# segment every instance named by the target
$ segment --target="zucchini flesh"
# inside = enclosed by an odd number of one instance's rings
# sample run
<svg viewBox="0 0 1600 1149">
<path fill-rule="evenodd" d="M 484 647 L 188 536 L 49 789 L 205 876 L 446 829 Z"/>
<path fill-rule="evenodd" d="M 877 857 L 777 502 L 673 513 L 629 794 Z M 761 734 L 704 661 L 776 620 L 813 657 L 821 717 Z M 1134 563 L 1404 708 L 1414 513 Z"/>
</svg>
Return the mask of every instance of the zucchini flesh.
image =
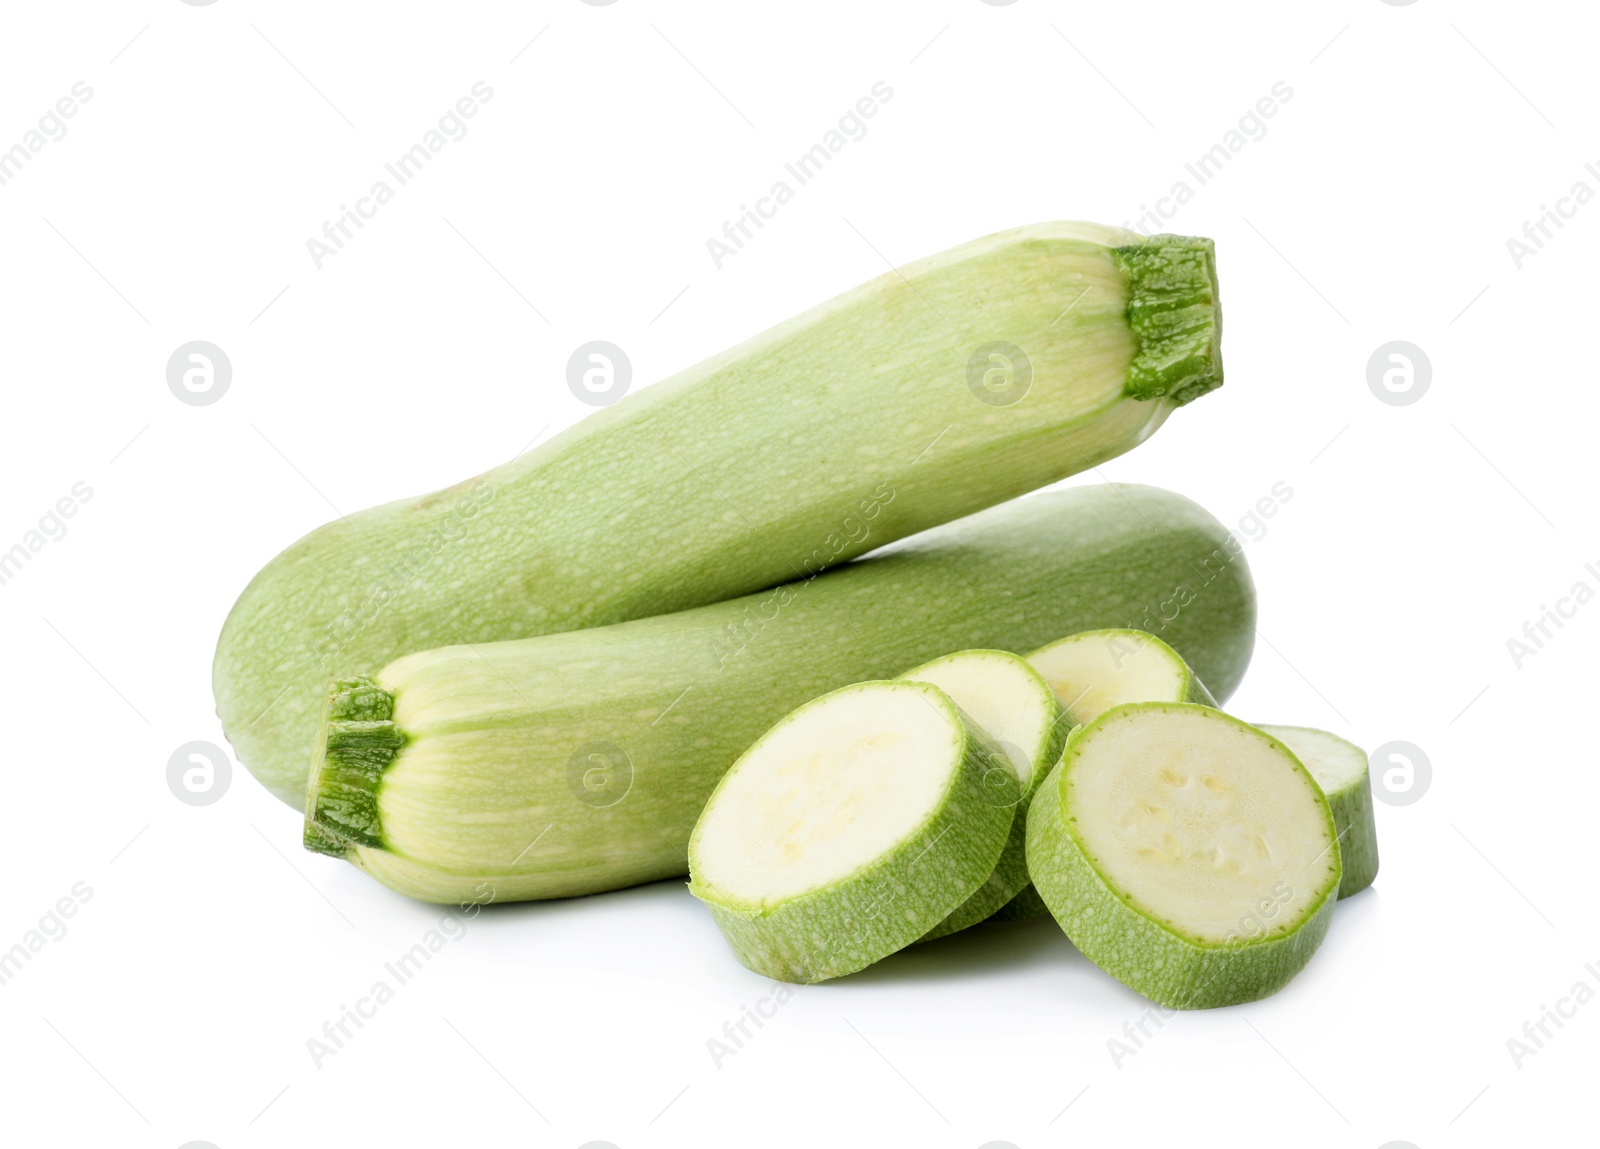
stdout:
<svg viewBox="0 0 1600 1149">
<path fill-rule="evenodd" d="M 334 693 L 308 798 L 307 846 L 347 858 L 386 885 L 423 900 L 457 902 L 492 893 L 497 901 L 557 897 L 611 889 L 683 874 L 687 837 L 718 779 L 767 728 L 803 703 L 840 686 L 897 673 L 955 649 L 1030 650 L 1063 633 L 1127 622 L 1186 587 L 1194 599 L 1171 623 L 1166 637 L 1220 690 L 1232 690 L 1244 672 L 1254 640 L 1254 592 L 1244 558 L 1224 526 L 1188 500 L 1156 488 L 1092 486 L 1039 495 L 999 507 L 804 582 L 696 610 L 535 639 L 427 651 L 403 658 Z"/>
<path fill-rule="evenodd" d="M 1114 705 L 1148 701 L 1189 702 L 1216 707 L 1216 701 L 1187 664 L 1170 646 L 1146 632 L 1122 628 L 1110 628 L 1071 635 L 1027 655 L 1028 661 L 1049 684 L 1074 725 L 1086 724 Z"/>
<path fill-rule="evenodd" d="M 1172 1009 L 1207 1008 L 1255 1000 L 1278 990 L 1307 963 L 1326 933 L 1341 875 L 1339 844 L 1327 801 L 1305 768 L 1280 741 L 1213 708 L 1193 704 L 1137 703 L 1115 707 L 1071 735 L 1060 766 L 1040 789 L 1029 811 L 1027 854 L 1035 888 L 1082 954 L 1129 987 Z"/>
<path fill-rule="evenodd" d="M 1064 711 L 1068 726 L 1088 723 L 1111 707 L 1132 702 L 1188 702 L 1215 707 L 1217 702 L 1180 655 L 1167 644 L 1145 632 L 1126 628 L 1107 628 L 1068 636 L 1030 653 L 1026 658 L 1047 682 Z M 1050 913 L 1048 907 L 1036 892 L 1025 888 L 994 915 L 1001 920 L 1018 920 Z"/>
<path fill-rule="evenodd" d="M 941 691 L 923 682 L 856 683 L 806 704 L 774 726 L 737 761 L 712 794 L 689 843 L 690 890 L 707 905 L 742 965 L 782 981 L 812 983 L 856 971 L 904 947 L 951 913 L 986 881 L 1010 833 L 1014 805 L 995 803 L 986 779 L 996 772 L 1012 775 L 1003 753 L 977 731 Z"/>
<path fill-rule="evenodd" d="M 1367 754 L 1362 749 L 1328 732 L 1305 727 L 1258 725 L 1260 729 L 1284 743 L 1305 766 L 1326 796 L 1339 835 L 1343 869 L 1339 898 L 1344 899 L 1372 885 L 1379 868 L 1378 846 Z"/>
<path fill-rule="evenodd" d="M 1172 409 L 1221 384 L 1220 325 L 1211 242 L 1201 239 L 1154 237 L 1088 224 L 1048 223 L 992 235 L 894 271 L 595 414 L 536 450 L 453 488 L 363 511 L 318 528 L 273 559 L 246 588 L 223 626 L 212 671 L 218 714 L 240 760 L 280 799 L 300 803 L 327 682 L 433 647 L 516 639 L 603 625 L 717 602 L 812 574 L 890 542 L 1022 494 L 1127 451 L 1156 431 Z"/>
</svg>

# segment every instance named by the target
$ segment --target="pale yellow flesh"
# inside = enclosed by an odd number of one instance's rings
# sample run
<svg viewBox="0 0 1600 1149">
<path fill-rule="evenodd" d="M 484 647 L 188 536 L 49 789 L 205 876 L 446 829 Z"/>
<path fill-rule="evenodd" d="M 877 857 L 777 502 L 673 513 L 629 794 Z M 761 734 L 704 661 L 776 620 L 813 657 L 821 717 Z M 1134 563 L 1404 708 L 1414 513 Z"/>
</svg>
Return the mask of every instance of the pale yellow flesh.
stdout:
<svg viewBox="0 0 1600 1149">
<path fill-rule="evenodd" d="M 922 689 L 885 685 L 844 691 L 800 710 L 767 734 L 736 765 L 705 811 L 695 834 L 696 880 L 725 900 L 773 903 L 830 885 L 894 849 L 928 819 L 950 787 L 963 759 L 964 734 L 952 710 L 932 702 Z"/>
<path fill-rule="evenodd" d="M 1336 794 L 1359 782 L 1368 772 L 1367 754 L 1358 747 L 1332 734 L 1312 728 L 1261 725 L 1261 729 L 1285 744 L 1308 770 L 1326 794 Z"/>
<path fill-rule="evenodd" d="M 1326 812 L 1311 781 L 1283 752 L 1252 731 L 1193 712 L 1141 712 L 1135 720 L 1112 718 L 1084 744 L 1067 780 L 1076 833 L 1109 883 L 1150 915 L 1201 941 L 1222 942 L 1280 921 L 1297 921 L 1326 875 L 1330 837 Z"/>
<path fill-rule="evenodd" d="M 1113 706 L 1132 702 L 1185 700 L 1186 671 L 1165 649 L 1124 630 L 1075 636 L 1028 655 L 1028 660 L 1052 688 L 1063 708 L 1067 710 L 1075 724 L 1086 724 Z"/>
<path fill-rule="evenodd" d="M 1033 756 L 1046 739 L 1053 716 L 1047 699 L 1043 699 L 1037 678 L 1017 657 L 989 651 L 968 651 L 929 664 L 908 675 L 909 680 L 926 682 L 941 689 L 1001 751 L 1024 788 L 1032 782 Z M 1054 763 L 1039 763 L 1041 769 L 1046 770 Z"/>
</svg>

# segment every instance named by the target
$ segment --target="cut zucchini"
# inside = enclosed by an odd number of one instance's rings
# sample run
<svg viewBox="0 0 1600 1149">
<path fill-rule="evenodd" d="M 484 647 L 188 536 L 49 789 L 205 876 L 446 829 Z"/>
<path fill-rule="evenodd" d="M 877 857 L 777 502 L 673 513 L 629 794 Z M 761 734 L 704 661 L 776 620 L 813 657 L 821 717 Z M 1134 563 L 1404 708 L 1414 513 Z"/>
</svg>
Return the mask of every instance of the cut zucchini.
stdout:
<svg viewBox="0 0 1600 1149">
<path fill-rule="evenodd" d="M 991 875 L 1013 823 L 1013 805 L 996 803 L 986 781 L 996 771 L 1012 776 L 1002 753 L 968 722 L 945 694 L 924 682 L 857 683 L 811 701 L 778 723 L 739 759 L 717 787 L 695 827 L 689 843 L 690 890 L 705 903 L 742 965 L 781 981 L 811 983 L 855 972 L 912 943 L 968 899 Z"/>
<path fill-rule="evenodd" d="M 1217 703 L 1180 655 L 1163 641 L 1147 633 L 1131 629 L 1103 629 L 1074 634 L 1033 652 L 1026 657 L 1045 679 L 1075 726 L 1087 723 L 1112 707 L 1131 702 L 1188 702 L 1215 707 Z"/>
<path fill-rule="evenodd" d="M 1180 1009 L 1207 1008 L 1255 1000 L 1275 992 L 1306 964 L 1326 933 L 1341 875 L 1339 845 L 1328 803 L 1307 770 L 1280 741 L 1215 709 L 1194 704 L 1138 703 L 1114 707 L 1071 734 L 1060 766 L 1042 786 L 1030 808 L 1026 851 L 1034 885 L 1078 950 L 1113 977 L 1164 1006 Z"/>
<path fill-rule="evenodd" d="M 943 691 L 1004 753 L 1013 777 L 990 779 L 991 801 L 1013 806 L 1012 832 L 992 874 L 977 891 L 921 940 L 932 940 L 967 928 L 996 912 L 1028 884 L 1025 848 L 1027 804 L 1038 784 L 1059 758 L 1069 727 L 1061 721 L 1061 710 L 1048 686 L 1025 660 L 1012 653 L 994 650 L 967 650 L 943 657 L 904 674 L 903 679 L 930 683 Z"/>
<path fill-rule="evenodd" d="M 1325 731 L 1302 727 L 1263 725 L 1259 728 L 1285 744 L 1296 755 L 1322 789 L 1331 810 L 1339 837 L 1343 871 L 1339 892 L 1341 900 L 1372 885 L 1379 868 L 1378 846 L 1366 751 Z"/>
<path fill-rule="evenodd" d="M 1218 705 L 1198 677 L 1173 647 L 1145 632 L 1121 627 L 1083 632 L 1063 638 L 1026 656 L 1049 684 L 1065 714 L 1067 727 L 1085 724 L 1113 706 L 1133 702 L 1189 702 L 1213 707 Z M 1048 914 L 1049 909 L 1034 891 L 1026 890 L 1004 908 L 1006 921 Z"/>
</svg>

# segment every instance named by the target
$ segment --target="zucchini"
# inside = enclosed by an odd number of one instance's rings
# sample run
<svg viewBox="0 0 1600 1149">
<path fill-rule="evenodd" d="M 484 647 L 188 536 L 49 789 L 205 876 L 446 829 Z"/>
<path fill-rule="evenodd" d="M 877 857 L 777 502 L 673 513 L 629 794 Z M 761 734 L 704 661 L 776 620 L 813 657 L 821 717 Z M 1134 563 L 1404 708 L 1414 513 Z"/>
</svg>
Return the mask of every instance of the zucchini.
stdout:
<svg viewBox="0 0 1600 1149">
<path fill-rule="evenodd" d="M 1002 750 L 1007 771 L 990 775 L 986 789 L 990 802 L 1007 806 L 1013 811 L 1013 829 L 987 881 L 920 940 L 931 940 L 972 926 L 995 913 L 1028 884 L 1025 849 L 1027 803 L 1037 786 L 1059 758 L 1069 728 L 1050 688 L 1024 658 L 1006 651 L 967 650 L 937 659 L 902 675 L 903 679 L 928 683 L 942 690 L 970 720 Z"/>
<path fill-rule="evenodd" d="M 1115 707 L 1072 733 L 1060 764 L 1030 805 L 1026 851 L 1034 885 L 1069 938 L 1084 955 L 1122 983 L 1171 1009 L 1207 1008 L 1256 1000 L 1278 990 L 1307 963 L 1326 933 L 1341 875 L 1339 843 L 1327 802 L 1307 770 L 1280 741 L 1214 708 L 1184 703 L 1135 703 Z"/>
<path fill-rule="evenodd" d="M 1026 659 L 1048 683 L 1064 712 L 1068 726 L 1085 724 L 1115 705 L 1133 702 L 1189 702 L 1216 707 L 1217 703 L 1180 655 L 1164 642 L 1141 630 L 1113 628 L 1073 634 L 1030 653 Z M 995 915 L 1000 920 L 1018 920 L 1050 913 L 1048 907 L 1034 890 L 1024 889 Z"/>
<path fill-rule="evenodd" d="M 1003 753 L 966 720 L 944 692 L 924 682 L 900 681 L 857 683 L 814 700 L 779 722 L 734 764 L 713 793 L 689 840 L 690 890 L 705 903 L 742 965 L 781 981 L 812 983 L 858 971 L 916 940 L 972 896 L 992 872 L 1012 827 L 1016 787 L 1008 787 L 1010 802 L 996 802 L 988 778 L 1014 775 Z"/>
<path fill-rule="evenodd" d="M 1111 707 L 1127 703 L 1151 701 L 1189 702 L 1216 707 L 1217 703 L 1182 657 L 1166 643 L 1147 633 L 1135 629 L 1115 628 L 1085 632 L 1061 639 L 1029 654 L 1026 658 L 1050 686 L 1074 725 L 1086 724 Z"/>
<path fill-rule="evenodd" d="M 1033 490 L 1131 449 L 1157 430 L 1172 409 L 1221 384 L 1220 329 L 1211 241 L 1146 235 L 1088 224 L 1048 223 L 992 235 L 891 272 L 699 365 L 604 408 L 540 448 L 447 490 L 374 508 L 322 526 L 278 555 L 250 582 L 224 623 L 212 671 L 218 714 L 240 760 L 276 795 L 296 806 L 302 799 L 327 682 L 432 647 L 515 639 L 598 626 L 717 602 L 810 575 L 890 542 Z"/>
<path fill-rule="evenodd" d="M 1193 600 L 1170 624 L 1166 637 L 1221 691 L 1232 690 L 1243 674 L 1254 639 L 1254 592 L 1244 558 L 1221 523 L 1181 496 L 1145 486 L 1088 486 L 1023 499 L 947 526 L 817 577 L 730 602 L 599 628 L 506 643 L 453 647 L 409 655 L 333 692 L 308 799 L 307 846 L 348 859 L 391 888 L 425 900 L 454 903 L 491 894 L 499 901 L 567 896 L 617 888 L 685 873 L 685 840 L 719 778 L 766 729 L 804 702 L 850 683 L 886 677 L 950 651 L 975 648 L 1027 651 L 1066 632 L 1123 623 L 1177 593 Z"/>
<path fill-rule="evenodd" d="M 1378 847 L 1367 755 L 1362 749 L 1325 731 L 1302 727 L 1262 725 L 1258 727 L 1285 744 L 1308 770 L 1327 798 L 1339 837 L 1343 869 L 1338 898 L 1342 899 L 1371 886 L 1379 869 Z"/>
</svg>

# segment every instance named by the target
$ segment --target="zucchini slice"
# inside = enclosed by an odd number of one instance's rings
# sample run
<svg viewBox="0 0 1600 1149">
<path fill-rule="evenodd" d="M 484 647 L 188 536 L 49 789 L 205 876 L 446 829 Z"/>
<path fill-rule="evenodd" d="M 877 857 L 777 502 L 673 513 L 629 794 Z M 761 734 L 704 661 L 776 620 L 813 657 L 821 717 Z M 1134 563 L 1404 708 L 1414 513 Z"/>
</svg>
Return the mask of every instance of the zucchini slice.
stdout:
<svg viewBox="0 0 1600 1149">
<path fill-rule="evenodd" d="M 926 682 L 941 689 L 1002 751 L 1013 777 L 990 779 L 990 791 L 998 803 L 1008 799 L 1014 810 L 1012 831 L 992 874 L 978 890 L 921 940 L 930 940 L 962 930 L 981 921 L 1000 909 L 1028 884 L 1025 845 L 1027 805 L 1040 782 L 1060 756 L 1068 730 L 1051 689 L 1023 658 L 1005 651 L 969 649 L 932 661 L 901 676 L 907 680 Z"/>
<path fill-rule="evenodd" d="M 1306 964 L 1326 933 L 1341 875 L 1339 845 L 1328 803 L 1307 770 L 1280 741 L 1215 709 L 1194 704 L 1136 703 L 1112 708 L 1071 735 L 1061 764 L 1040 789 L 1030 809 L 1026 850 L 1034 885 L 1068 936 L 1085 956 L 1121 982 L 1171 1009 L 1207 1008 L 1255 1000 L 1275 992 Z"/>
<path fill-rule="evenodd" d="M 946 694 L 923 682 L 857 683 L 814 700 L 781 721 L 744 753 L 715 790 L 689 840 L 690 890 L 707 905 L 742 965 L 781 981 L 811 983 L 855 972 L 917 940 L 971 896 L 989 878 L 1013 825 L 1013 803 L 997 804 L 985 780 L 996 771 L 1013 776 L 1001 752 L 964 719 Z"/>
<path fill-rule="evenodd" d="M 1328 732 L 1306 727 L 1261 725 L 1257 726 L 1286 745 L 1308 770 L 1326 795 L 1339 837 L 1343 869 L 1339 899 L 1350 896 L 1372 885 L 1379 868 L 1378 847 L 1369 774 L 1369 758 L 1364 750 Z"/>
<path fill-rule="evenodd" d="M 1073 634 L 1032 652 L 1027 659 L 1047 681 L 1062 707 L 1069 727 L 1089 722 L 1111 706 L 1134 702 L 1189 702 L 1215 707 L 1217 703 L 1182 657 L 1165 642 L 1145 632 L 1124 628 L 1109 628 Z M 1026 890 L 1005 907 L 1004 920 L 1016 920 L 1046 914 L 1050 911 L 1038 894 Z"/>
<path fill-rule="evenodd" d="M 1032 652 L 1026 658 L 1049 684 L 1074 725 L 1087 723 L 1111 707 L 1127 703 L 1152 701 L 1189 702 L 1215 707 L 1217 703 L 1180 655 L 1162 640 L 1142 631 L 1118 628 L 1088 631 L 1072 635 Z"/>
</svg>

